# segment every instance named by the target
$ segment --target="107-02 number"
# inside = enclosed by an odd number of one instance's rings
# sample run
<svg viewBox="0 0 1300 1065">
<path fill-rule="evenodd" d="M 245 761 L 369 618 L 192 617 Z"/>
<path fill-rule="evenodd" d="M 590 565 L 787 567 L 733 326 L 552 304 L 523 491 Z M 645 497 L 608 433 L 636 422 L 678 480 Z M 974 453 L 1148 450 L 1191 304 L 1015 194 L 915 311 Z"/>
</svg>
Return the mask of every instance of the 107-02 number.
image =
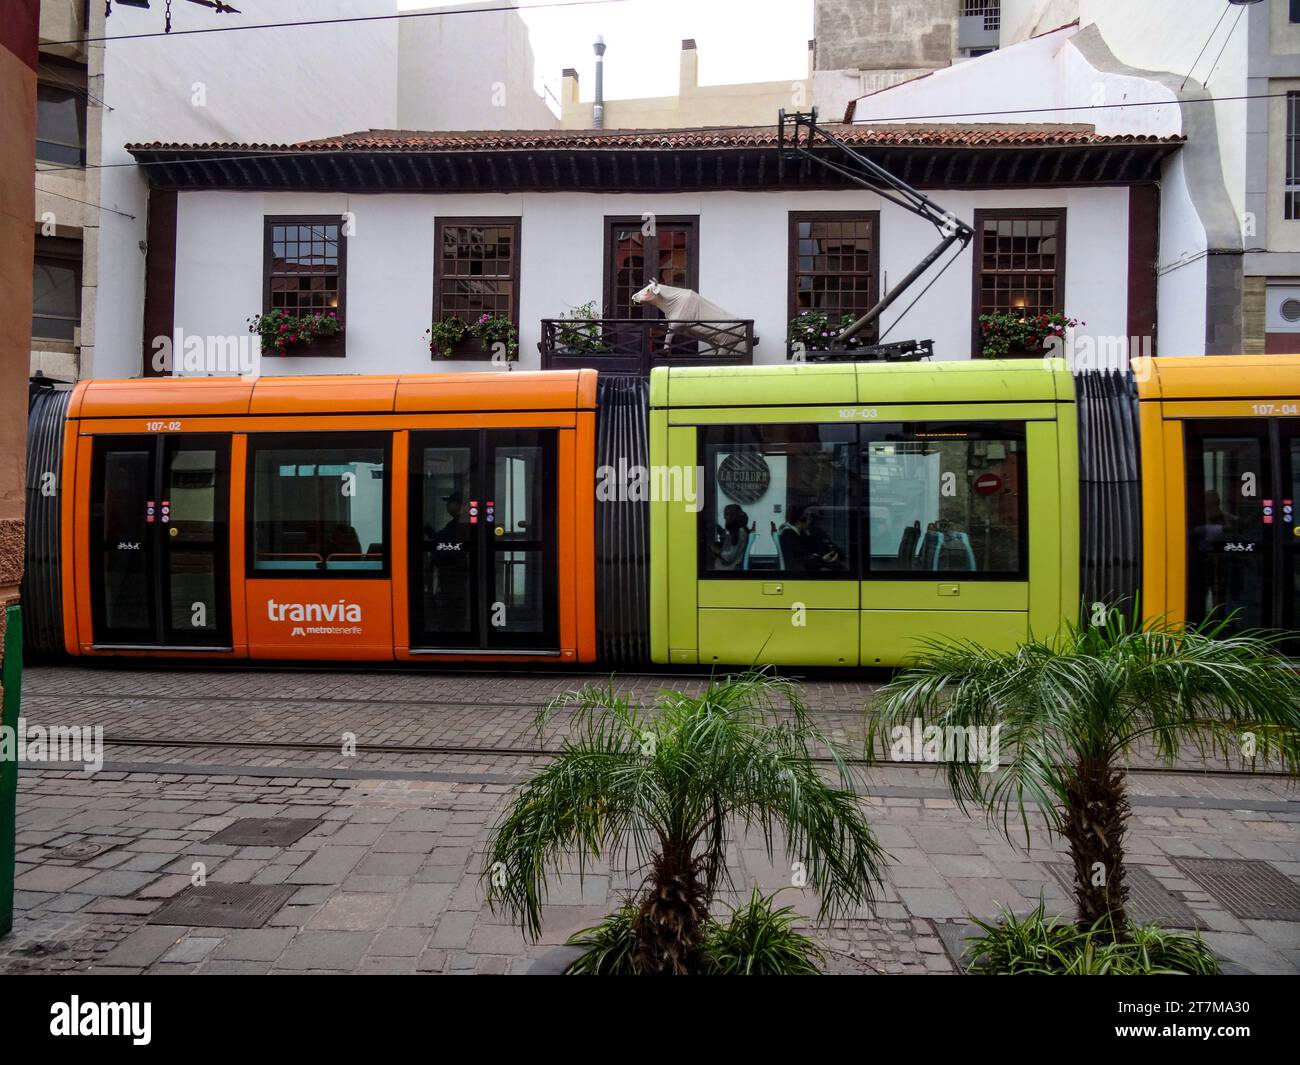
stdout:
<svg viewBox="0 0 1300 1065">
<path fill-rule="evenodd" d="M 1300 404 L 1294 403 L 1257 403 L 1252 406 L 1252 413 L 1257 416 L 1282 415 L 1295 415 L 1300 413 Z"/>
<path fill-rule="evenodd" d="M 160 421 L 150 421 L 146 423 L 146 430 L 152 432 L 179 431 L 182 427 L 182 422 L 177 420 L 169 421 Z"/>
</svg>

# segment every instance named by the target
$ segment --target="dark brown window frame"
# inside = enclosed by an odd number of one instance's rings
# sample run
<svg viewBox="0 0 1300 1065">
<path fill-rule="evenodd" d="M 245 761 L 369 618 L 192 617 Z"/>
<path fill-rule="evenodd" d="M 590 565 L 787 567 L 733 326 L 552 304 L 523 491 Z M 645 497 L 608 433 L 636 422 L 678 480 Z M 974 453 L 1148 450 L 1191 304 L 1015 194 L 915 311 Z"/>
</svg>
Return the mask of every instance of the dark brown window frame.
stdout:
<svg viewBox="0 0 1300 1065">
<path fill-rule="evenodd" d="M 272 229 L 276 225 L 308 225 L 331 224 L 338 226 L 338 305 L 336 309 L 341 329 L 336 336 L 317 341 L 290 354 L 273 356 L 279 358 L 325 357 L 345 358 L 346 328 L 347 249 L 347 236 L 344 231 L 345 221 L 341 214 L 318 214 L 314 215 L 266 215 L 263 220 L 264 245 L 262 313 L 271 310 L 271 266 L 273 255 Z"/>
<path fill-rule="evenodd" d="M 443 318 L 441 286 L 444 275 L 442 250 L 444 229 L 448 226 L 511 226 L 515 232 L 513 247 L 513 263 L 511 275 L 512 289 L 510 307 L 510 319 L 516 330 L 522 334 L 520 318 L 520 302 L 522 247 L 522 215 L 505 216 L 457 216 L 439 217 L 435 219 L 434 249 L 434 272 L 432 302 L 432 323 Z M 468 339 L 455 347 L 453 354 L 456 359 L 487 361 L 492 359 L 493 353 L 474 340 Z"/>
<path fill-rule="evenodd" d="M 1067 225 L 1067 207 L 1048 208 L 991 208 L 975 210 L 973 224 L 975 232 L 972 261 L 971 358 L 980 357 L 982 341 L 979 317 L 983 312 L 981 305 L 981 279 L 984 273 L 982 266 L 982 240 L 984 224 L 987 220 L 1055 219 L 1058 223 L 1055 280 L 1055 297 L 1053 311 L 1059 313 L 1064 311 Z"/>
<path fill-rule="evenodd" d="M 798 275 L 804 272 L 798 269 L 799 241 L 798 227 L 800 223 L 823 220 L 839 221 L 865 219 L 870 221 L 872 228 L 872 241 L 869 271 L 871 282 L 868 309 L 880 300 L 880 210 L 788 211 L 787 317 L 787 327 L 799 312 L 796 280 Z M 864 340 L 873 340 L 879 333 L 878 321 L 864 336 Z M 787 356 L 791 352 L 787 343 Z"/>
<path fill-rule="evenodd" d="M 613 232 L 616 228 L 639 227 L 645 223 L 644 217 L 639 215 L 606 215 L 603 220 L 602 237 L 602 294 L 601 301 L 602 315 L 607 318 L 617 318 L 613 304 L 613 289 L 611 276 Z M 659 225 L 679 225 L 690 226 L 694 238 L 689 242 L 687 272 L 691 283 L 687 287 L 699 290 L 700 215 L 664 215 L 654 214 L 656 233 Z"/>
</svg>

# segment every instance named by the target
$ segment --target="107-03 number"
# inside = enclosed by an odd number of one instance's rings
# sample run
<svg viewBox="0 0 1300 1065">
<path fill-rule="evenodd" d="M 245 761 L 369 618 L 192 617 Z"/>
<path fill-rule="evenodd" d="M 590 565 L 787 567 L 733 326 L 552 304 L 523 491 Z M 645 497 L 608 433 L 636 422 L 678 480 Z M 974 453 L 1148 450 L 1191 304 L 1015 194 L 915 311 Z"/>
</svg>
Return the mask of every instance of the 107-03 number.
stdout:
<svg viewBox="0 0 1300 1065">
<path fill-rule="evenodd" d="M 1252 413 L 1257 416 L 1282 415 L 1295 415 L 1300 413 L 1300 404 L 1294 403 L 1260 403 L 1252 405 Z"/>
<path fill-rule="evenodd" d="M 152 432 L 179 431 L 182 427 L 181 421 L 174 420 L 172 421 L 150 421 L 146 423 L 146 430 Z"/>
</svg>

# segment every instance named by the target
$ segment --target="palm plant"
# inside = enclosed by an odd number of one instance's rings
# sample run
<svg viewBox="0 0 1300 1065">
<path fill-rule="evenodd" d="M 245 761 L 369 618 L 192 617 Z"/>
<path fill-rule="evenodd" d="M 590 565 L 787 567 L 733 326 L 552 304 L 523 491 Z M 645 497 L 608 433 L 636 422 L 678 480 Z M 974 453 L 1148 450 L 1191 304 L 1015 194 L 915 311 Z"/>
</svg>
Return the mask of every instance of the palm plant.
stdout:
<svg viewBox="0 0 1300 1065">
<path fill-rule="evenodd" d="M 928 642 L 919 657 L 878 693 L 867 748 L 887 747 L 889 734 L 917 719 L 927 725 L 994 728 L 1003 757 L 1000 767 L 952 758 L 944 766 L 949 786 L 960 807 L 982 806 L 1010 838 L 1014 814 L 1029 836 L 1029 807 L 1037 805 L 1051 831 L 1064 835 L 1072 856 L 1078 925 L 1082 929 L 1102 928 L 1112 940 L 1129 937 L 1122 844 L 1128 813 L 1126 760 L 1138 744 L 1150 747 L 1164 764 L 1172 764 L 1186 745 L 1201 755 L 1277 758 L 1288 771 L 1295 772 L 1300 751 L 1300 679 L 1278 651 L 1278 636 L 1260 632 L 1230 633 L 1226 621 L 1179 629 L 1159 619 L 1144 623 L 1112 610 L 1099 625 L 1071 626 L 1055 641 L 1032 640 L 1013 651 L 997 654 L 972 643 Z"/>
<path fill-rule="evenodd" d="M 645 879 L 631 924 L 638 972 L 684 974 L 703 971 L 710 902 L 726 871 L 726 854 L 736 824 L 758 829 L 771 858 L 777 829 L 783 831 L 788 851 L 804 864 L 808 885 L 818 893 L 823 920 L 872 901 L 880 879 L 882 852 L 864 819 L 852 771 L 841 749 L 813 725 L 795 687 L 764 672 L 712 682 L 699 697 L 668 690 L 648 712 L 608 686 L 588 686 L 555 699 L 537 715 L 539 731 L 561 710 L 573 711 L 572 730 L 555 759 L 523 786 L 494 828 L 484 873 L 489 903 L 511 912 L 526 935 L 539 935 L 547 874 L 574 854 L 579 875 L 604 851 L 621 858 L 625 869 L 643 872 Z M 826 752 L 826 767 L 818 765 L 818 750 Z"/>
</svg>

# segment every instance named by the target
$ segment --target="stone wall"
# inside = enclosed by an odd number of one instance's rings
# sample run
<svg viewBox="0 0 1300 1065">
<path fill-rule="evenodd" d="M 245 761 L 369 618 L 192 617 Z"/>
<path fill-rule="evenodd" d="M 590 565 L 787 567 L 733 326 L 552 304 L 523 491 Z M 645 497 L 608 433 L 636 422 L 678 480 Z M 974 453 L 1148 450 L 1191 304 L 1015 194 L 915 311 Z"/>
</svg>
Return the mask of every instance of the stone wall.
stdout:
<svg viewBox="0 0 1300 1065">
<path fill-rule="evenodd" d="M 946 67 L 952 60 L 956 47 L 959 0 L 814 0 L 814 33 L 817 43 L 816 65 L 818 70 L 925 68 Z"/>
</svg>

